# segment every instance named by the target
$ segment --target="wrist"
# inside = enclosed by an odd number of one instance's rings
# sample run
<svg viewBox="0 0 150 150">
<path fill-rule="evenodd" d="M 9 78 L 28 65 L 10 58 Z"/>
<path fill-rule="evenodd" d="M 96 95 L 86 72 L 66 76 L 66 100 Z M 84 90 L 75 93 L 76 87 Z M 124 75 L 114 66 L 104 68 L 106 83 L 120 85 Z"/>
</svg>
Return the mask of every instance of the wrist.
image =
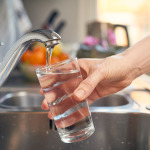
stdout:
<svg viewBox="0 0 150 150">
<path fill-rule="evenodd" d="M 137 57 L 134 53 L 132 53 L 130 49 L 128 49 L 122 53 L 118 54 L 122 57 L 122 61 L 124 65 L 124 69 L 125 67 L 128 71 L 127 70 L 128 74 L 128 75 L 131 79 L 132 80 L 133 80 L 139 76 L 143 74 L 143 69 L 141 65 L 140 65 L 138 61 L 139 61 Z"/>
<path fill-rule="evenodd" d="M 131 47 L 129 48 L 125 51 L 119 54 L 126 60 L 126 65 L 132 69 L 133 71 L 134 73 L 135 71 L 135 76 L 137 77 L 149 71 L 150 71 L 150 49 L 149 51 L 150 47 L 150 36 L 148 36 Z"/>
</svg>

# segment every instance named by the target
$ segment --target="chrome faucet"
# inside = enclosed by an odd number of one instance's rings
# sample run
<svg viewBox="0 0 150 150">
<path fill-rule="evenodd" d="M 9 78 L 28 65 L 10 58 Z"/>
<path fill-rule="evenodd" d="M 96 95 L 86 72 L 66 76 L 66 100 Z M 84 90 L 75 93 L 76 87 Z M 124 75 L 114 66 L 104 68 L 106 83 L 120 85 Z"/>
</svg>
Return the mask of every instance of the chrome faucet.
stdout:
<svg viewBox="0 0 150 150">
<path fill-rule="evenodd" d="M 14 67 L 20 59 L 23 54 L 30 45 L 35 42 L 39 42 L 44 43 L 46 47 L 52 47 L 52 49 L 55 45 L 59 44 L 59 40 L 61 40 L 61 37 L 55 32 L 51 30 L 43 29 L 39 29 L 30 32 L 21 37 L 7 52 L 5 56 L 0 64 L 0 86 L 2 86 L 2 85 L 7 78 L 10 73 Z"/>
</svg>

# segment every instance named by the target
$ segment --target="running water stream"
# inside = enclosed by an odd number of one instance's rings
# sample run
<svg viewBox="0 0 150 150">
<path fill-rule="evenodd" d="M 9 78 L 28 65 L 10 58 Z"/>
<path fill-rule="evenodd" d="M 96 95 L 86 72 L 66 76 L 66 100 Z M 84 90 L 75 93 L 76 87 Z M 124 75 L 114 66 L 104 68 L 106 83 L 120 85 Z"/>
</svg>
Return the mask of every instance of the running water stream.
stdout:
<svg viewBox="0 0 150 150">
<path fill-rule="evenodd" d="M 55 48 L 49 47 L 47 47 L 46 50 L 47 54 L 46 63 L 46 67 L 50 67 L 51 63 L 51 59 L 53 50 Z"/>
</svg>

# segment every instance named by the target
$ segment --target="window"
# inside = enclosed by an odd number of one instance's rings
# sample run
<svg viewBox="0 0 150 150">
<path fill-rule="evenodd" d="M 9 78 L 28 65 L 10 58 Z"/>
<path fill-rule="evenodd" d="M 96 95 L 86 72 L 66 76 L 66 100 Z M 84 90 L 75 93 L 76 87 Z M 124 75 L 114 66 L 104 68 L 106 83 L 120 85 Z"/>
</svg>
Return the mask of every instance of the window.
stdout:
<svg viewBox="0 0 150 150">
<path fill-rule="evenodd" d="M 139 40 L 143 37 L 150 33 L 150 1 L 148 0 L 97 0 L 97 14 L 98 20 L 102 22 L 106 22 L 114 24 L 119 24 L 126 25 L 128 28 L 130 43 L 133 44 Z"/>
</svg>

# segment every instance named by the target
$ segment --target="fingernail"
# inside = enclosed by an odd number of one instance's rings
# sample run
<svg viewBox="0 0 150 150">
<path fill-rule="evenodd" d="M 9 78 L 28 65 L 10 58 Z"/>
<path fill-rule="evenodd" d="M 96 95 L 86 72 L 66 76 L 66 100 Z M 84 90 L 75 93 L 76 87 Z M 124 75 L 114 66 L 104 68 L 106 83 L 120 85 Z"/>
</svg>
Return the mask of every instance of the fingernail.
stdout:
<svg viewBox="0 0 150 150">
<path fill-rule="evenodd" d="M 84 97 L 85 93 L 86 92 L 82 89 L 80 89 L 76 91 L 75 94 L 78 98 L 80 98 Z"/>
</svg>

